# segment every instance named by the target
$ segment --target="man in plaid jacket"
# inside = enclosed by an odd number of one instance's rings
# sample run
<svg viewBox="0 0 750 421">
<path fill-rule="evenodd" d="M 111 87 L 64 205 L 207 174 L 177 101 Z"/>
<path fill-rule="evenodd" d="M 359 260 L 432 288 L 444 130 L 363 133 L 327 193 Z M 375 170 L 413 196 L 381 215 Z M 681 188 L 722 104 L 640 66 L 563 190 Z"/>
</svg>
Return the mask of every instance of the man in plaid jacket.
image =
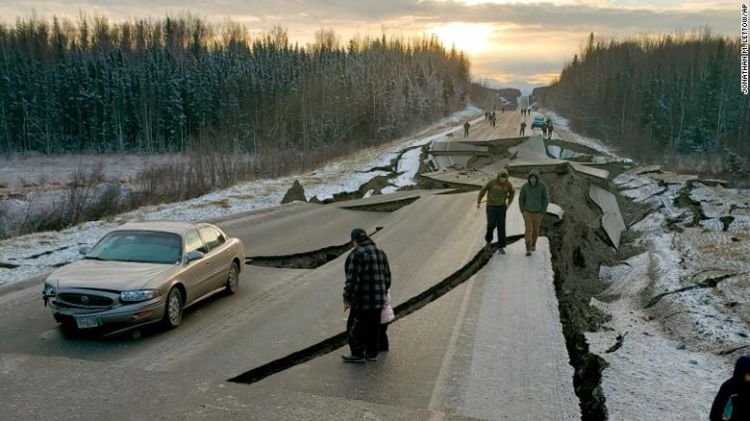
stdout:
<svg viewBox="0 0 750 421">
<path fill-rule="evenodd" d="M 360 363 L 377 360 L 381 312 L 387 301 L 387 293 L 391 285 L 391 272 L 386 254 L 376 246 L 364 230 L 357 228 L 350 233 L 354 248 L 347 258 L 345 268 L 346 280 L 343 293 L 344 308 L 350 312 L 347 323 L 347 339 L 352 354 L 341 356 L 345 362 Z"/>
</svg>

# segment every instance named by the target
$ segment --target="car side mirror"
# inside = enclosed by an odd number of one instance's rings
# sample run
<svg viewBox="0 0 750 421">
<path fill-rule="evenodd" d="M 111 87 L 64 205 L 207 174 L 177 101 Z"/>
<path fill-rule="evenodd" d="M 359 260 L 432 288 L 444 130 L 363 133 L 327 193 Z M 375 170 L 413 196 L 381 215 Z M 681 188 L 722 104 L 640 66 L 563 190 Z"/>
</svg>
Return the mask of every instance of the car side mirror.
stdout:
<svg viewBox="0 0 750 421">
<path fill-rule="evenodd" d="M 90 253 L 92 248 L 88 246 L 83 246 L 79 248 L 79 253 L 84 256 Z"/>
<path fill-rule="evenodd" d="M 204 257 L 204 253 L 203 253 L 199 251 L 191 251 L 187 253 L 186 259 L 187 263 L 198 260 L 202 259 Z"/>
</svg>

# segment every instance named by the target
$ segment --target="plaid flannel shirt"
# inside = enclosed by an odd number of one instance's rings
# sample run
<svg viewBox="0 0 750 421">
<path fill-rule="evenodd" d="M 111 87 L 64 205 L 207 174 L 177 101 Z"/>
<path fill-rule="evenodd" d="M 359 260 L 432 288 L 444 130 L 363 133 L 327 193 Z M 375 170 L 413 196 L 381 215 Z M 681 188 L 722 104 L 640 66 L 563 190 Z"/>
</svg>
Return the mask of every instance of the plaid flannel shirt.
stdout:
<svg viewBox="0 0 750 421">
<path fill-rule="evenodd" d="M 343 293 L 344 300 L 351 304 L 352 308 L 358 310 L 374 310 L 381 309 L 386 305 L 387 293 L 391 285 L 391 272 L 386 254 L 374 244 L 371 240 L 367 240 L 356 247 L 347 257 L 345 268 L 346 280 Z"/>
</svg>

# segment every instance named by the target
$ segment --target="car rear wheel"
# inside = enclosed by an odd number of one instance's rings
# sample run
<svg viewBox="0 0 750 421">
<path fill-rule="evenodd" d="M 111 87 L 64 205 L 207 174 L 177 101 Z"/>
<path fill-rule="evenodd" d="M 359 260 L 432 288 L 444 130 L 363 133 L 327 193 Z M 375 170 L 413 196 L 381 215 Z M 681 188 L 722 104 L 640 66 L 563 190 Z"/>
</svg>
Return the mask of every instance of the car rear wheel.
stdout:
<svg viewBox="0 0 750 421">
<path fill-rule="evenodd" d="M 164 317 L 162 323 L 166 329 L 171 329 L 176 328 L 181 323 L 183 312 L 183 306 L 184 300 L 180 288 L 174 287 L 168 292 Z"/>
<path fill-rule="evenodd" d="M 236 262 L 233 262 L 231 266 L 229 271 L 225 289 L 226 293 L 230 295 L 234 294 L 237 292 L 239 285 L 239 268 Z"/>
</svg>

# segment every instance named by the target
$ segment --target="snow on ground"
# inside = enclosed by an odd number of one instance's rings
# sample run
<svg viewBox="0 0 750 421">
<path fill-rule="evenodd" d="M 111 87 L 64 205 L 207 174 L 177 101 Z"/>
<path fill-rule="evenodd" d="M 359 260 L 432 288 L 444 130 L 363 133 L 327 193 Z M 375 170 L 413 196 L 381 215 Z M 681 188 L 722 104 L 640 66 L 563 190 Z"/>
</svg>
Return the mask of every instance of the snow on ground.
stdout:
<svg viewBox="0 0 750 421">
<path fill-rule="evenodd" d="M 480 114 L 481 110 L 471 105 L 463 110 L 443 119 L 417 135 L 397 140 L 389 144 L 361 151 L 352 156 L 336 161 L 309 173 L 275 179 L 267 179 L 244 183 L 183 202 L 144 207 L 118 216 L 109 221 L 91 221 L 62 231 L 31 234 L 0 241 L 0 263 L 8 263 L 20 266 L 14 269 L 0 268 L 0 286 L 7 285 L 30 277 L 62 264 L 78 259 L 80 246 L 93 244 L 110 230 L 125 222 L 143 220 L 208 220 L 246 211 L 271 207 L 279 204 L 287 190 L 295 180 L 300 180 L 308 197 L 317 196 L 320 200 L 332 197 L 334 193 L 357 190 L 363 184 L 378 175 L 387 175 L 386 171 L 367 172 L 370 168 L 389 165 L 405 148 L 415 148 L 406 152 L 398 166 L 399 172 L 404 172 L 393 181 L 397 188 L 411 184 L 419 166 L 420 146 L 441 138 L 456 130 L 457 123 Z"/>
<path fill-rule="evenodd" d="M 725 231 L 720 218 L 732 215 L 743 222 L 750 192 L 702 185 L 692 177 L 634 169 L 615 178 L 622 195 L 654 205 L 654 211 L 630 228 L 642 234 L 638 241 L 647 251 L 617 266 L 600 268 L 600 278 L 609 288 L 591 303 L 613 317 L 600 330 L 585 334 L 592 352 L 604 358 L 609 365 L 603 372 L 602 384 L 610 419 L 705 419 L 718 387 L 731 373 L 736 353 L 726 356 L 721 353 L 750 344 L 747 331 L 750 324 L 750 247 L 750 228 L 741 222 Z M 675 200 L 684 190 L 709 218 L 693 226 L 693 210 L 677 206 Z M 701 287 L 701 282 L 723 276 L 729 276 L 714 287 Z M 624 333 L 622 347 L 613 352 L 607 352 Z M 672 231 L 667 227 L 670 221 L 680 225 Z"/>
<path fill-rule="evenodd" d="M 597 139 L 590 138 L 574 133 L 570 128 L 570 124 L 568 120 L 552 111 L 544 109 L 540 109 L 539 112 L 548 117 L 552 122 L 555 133 L 563 140 L 584 145 L 606 155 L 613 156 L 615 155 L 615 151 Z"/>
</svg>

